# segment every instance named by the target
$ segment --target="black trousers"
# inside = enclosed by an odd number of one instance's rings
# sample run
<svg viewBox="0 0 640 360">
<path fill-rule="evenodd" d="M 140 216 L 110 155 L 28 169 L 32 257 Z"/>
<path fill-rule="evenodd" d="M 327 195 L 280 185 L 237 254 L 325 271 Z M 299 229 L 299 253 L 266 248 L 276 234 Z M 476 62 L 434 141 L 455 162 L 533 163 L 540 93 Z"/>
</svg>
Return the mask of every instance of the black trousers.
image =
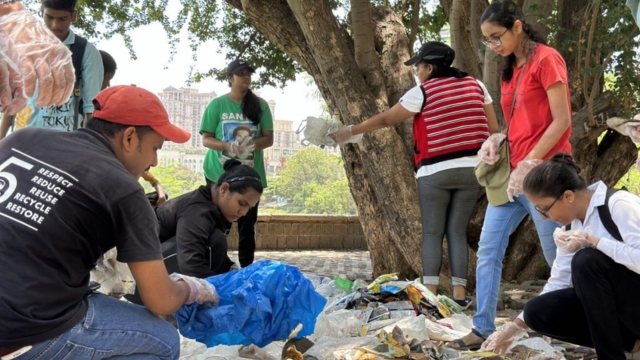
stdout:
<svg viewBox="0 0 640 360">
<path fill-rule="evenodd" d="M 254 261 L 256 245 L 256 232 L 259 202 L 255 207 L 251 208 L 246 215 L 237 220 L 239 241 L 238 242 L 238 256 L 241 268 L 251 265 Z M 207 185 L 210 186 L 216 183 L 205 178 Z"/>
<path fill-rule="evenodd" d="M 636 340 L 640 338 L 640 275 L 617 263 L 599 250 L 587 248 L 577 252 L 572 261 L 571 268 L 573 288 L 550 292 L 539 296 L 529 301 L 524 310 L 524 318 L 527 325 L 537 332 L 562 341 L 595 348 L 599 359 L 618 360 L 626 360 L 624 352 L 632 349 Z"/>
</svg>

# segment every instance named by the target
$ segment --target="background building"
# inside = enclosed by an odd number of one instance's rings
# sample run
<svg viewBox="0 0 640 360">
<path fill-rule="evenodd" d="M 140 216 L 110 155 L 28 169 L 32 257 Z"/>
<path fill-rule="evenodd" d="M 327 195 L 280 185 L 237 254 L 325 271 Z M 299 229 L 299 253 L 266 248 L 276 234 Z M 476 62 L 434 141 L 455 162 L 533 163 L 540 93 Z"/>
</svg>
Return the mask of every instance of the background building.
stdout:
<svg viewBox="0 0 640 360">
<path fill-rule="evenodd" d="M 198 89 L 188 88 L 183 88 L 177 89 L 170 86 L 158 94 L 168 113 L 172 123 L 191 133 L 191 139 L 187 142 L 183 144 L 177 144 L 169 142 L 165 146 L 192 148 L 201 147 L 202 143 L 199 131 L 202 116 L 207 106 L 217 95 L 215 92 L 207 93 L 199 93 Z"/>
</svg>

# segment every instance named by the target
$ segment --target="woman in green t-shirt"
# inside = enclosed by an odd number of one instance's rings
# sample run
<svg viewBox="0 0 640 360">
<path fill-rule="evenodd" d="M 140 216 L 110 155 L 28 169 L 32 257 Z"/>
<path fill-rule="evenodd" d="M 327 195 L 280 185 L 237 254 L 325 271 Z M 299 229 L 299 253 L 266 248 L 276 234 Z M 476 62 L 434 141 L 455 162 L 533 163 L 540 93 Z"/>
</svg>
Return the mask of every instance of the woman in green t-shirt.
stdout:
<svg viewBox="0 0 640 360">
<path fill-rule="evenodd" d="M 273 145 L 273 123 L 271 111 L 266 101 L 253 93 L 250 88 L 251 82 L 251 75 L 256 71 L 246 61 L 238 59 L 231 62 L 227 69 L 227 78 L 231 91 L 212 100 L 204 112 L 200 129 L 204 146 L 209 148 L 203 164 L 205 176 L 208 184 L 215 183 L 224 172 L 223 164 L 230 159 L 234 159 L 254 168 L 260 176 L 265 188 L 267 185 L 265 167 L 262 150 Z M 238 219 L 239 247 L 239 261 L 241 266 L 245 267 L 253 263 L 255 248 L 258 204 L 244 216 Z"/>
</svg>

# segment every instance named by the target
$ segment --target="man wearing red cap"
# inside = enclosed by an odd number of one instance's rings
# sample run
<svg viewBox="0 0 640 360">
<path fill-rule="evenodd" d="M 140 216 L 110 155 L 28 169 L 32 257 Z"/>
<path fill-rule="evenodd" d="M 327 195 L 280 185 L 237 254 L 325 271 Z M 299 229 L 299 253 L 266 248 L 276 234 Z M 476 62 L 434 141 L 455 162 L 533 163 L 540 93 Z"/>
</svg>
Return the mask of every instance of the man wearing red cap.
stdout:
<svg viewBox="0 0 640 360">
<path fill-rule="evenodd" d="M 14 359 L 91 359 L 136 355 L 141 358 L 179 359 L 179 337 L 174 327 L 153 314 L 171 314 L 186 303 L 216 303 L 218 298 L 213 286 L 202 280 L 176 274 L 168 275 L 163 263 L 155 215 L 137 180 L 144 171 L 157 164 L 157 151 L 166 139 L 180 144 L 190 139 L 190 134 L 171 124 L 167 112 L 155 94 L 134 86 L 116 86 L 101 92 L 94 101 L 94 117 L 86 129 L 70 132 L 61 132 L 35 128 L 24 129 L 0 142 L 0 308 L 0 357 Z M 89 274 L 99 257 L 115 246 L 119 261 L 128 263 L 146 308 L 120 301 L 98 293 L 87 293 Z"/>
</svg>

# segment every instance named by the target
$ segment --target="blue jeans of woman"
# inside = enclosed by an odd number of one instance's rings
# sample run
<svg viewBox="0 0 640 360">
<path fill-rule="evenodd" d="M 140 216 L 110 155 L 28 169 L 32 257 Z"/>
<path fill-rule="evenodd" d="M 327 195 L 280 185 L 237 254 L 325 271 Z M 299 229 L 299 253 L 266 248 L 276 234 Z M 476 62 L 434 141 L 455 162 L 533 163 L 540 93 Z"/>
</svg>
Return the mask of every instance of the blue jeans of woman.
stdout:
<svg viewBox="0 0 640 360">
<path fill-rule="evenodd" d="M 473 318 L 474 332 L 486 338 L 495 331 L 495 319 L 504 257 L 509 241 L 509 237 L 527 215 L 532 216 L 546 261 L 551 266 L 555 258 L 556 252 L 556 246 L 553 239 L 553 232 L 559 225 L 550 220 L 543 219 L 524 195 L 516 196 L 514 201 L 496 207 L 488 205 L 480 238 L 479 247 L 477 254 L 476 283 L 477 311 Z"/>
<path fill-rule="evenodd" d="M 102 359 L 135 360 L 150 359 L 175 360 L 179 358 L 180 350 L 180 342 L 178 333 L 172 325 L 149 312 L 145 307 L 124 302 L 99 293 L 94 293 L 88 297 L 88 310 L 84 320 L 65 333 L 53 339 L 33 345 L 31 350 L 14 360 L 95 360 Z"/>
</svg>

